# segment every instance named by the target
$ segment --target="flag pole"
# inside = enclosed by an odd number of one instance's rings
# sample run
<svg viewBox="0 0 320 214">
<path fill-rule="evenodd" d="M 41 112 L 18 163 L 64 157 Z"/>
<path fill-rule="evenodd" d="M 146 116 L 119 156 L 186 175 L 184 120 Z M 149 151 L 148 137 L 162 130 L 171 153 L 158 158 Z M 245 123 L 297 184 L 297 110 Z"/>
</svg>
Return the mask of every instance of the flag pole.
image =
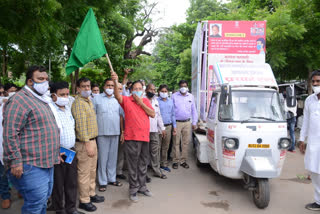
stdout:
<svg viewBox="0 0 320 214">
<path fill-rule="evenodd" d="M 105 55 L 107 58 L 109 66 L 111 70 L 111 73 L 114 72 L 112 65 L 112 64 L 108 55 L 108 53 L 105 54 Z"/>
</svg>

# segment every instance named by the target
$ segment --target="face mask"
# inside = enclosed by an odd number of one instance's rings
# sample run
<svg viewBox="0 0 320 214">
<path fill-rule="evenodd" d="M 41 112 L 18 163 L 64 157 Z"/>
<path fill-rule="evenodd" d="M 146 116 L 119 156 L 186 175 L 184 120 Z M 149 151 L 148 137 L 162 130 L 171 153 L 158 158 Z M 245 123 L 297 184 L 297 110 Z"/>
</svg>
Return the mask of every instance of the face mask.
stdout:
<svg viewBox="0 0 320 214">
<path fill-rule="evenodd" d="M 41 83 L 37 83 L 33 81 L 34 82 L 33 87 L 38 93 L 42 95 L 46 93 L 48 91 L 49 85 L 48 81 L 46 81 Z"/>
<path fill-rule="evenodd" d="M 148 98 L 150 98 L 154 97 L 155 94 L 151 92 L 147 92 L 146 94 Z"/>
<path fill-rule="evenodd" d="M 145 91 L 146 90 L 146 86 L 143 86 L 143 90 Z"/>
<path fill-rule="evenodd" d="M 141 91 L 132 91 L 132 95 L 134 95 L 134 94 L 138 96 L 139 97 L 141 97 L 143 92 Z"/>
<path fill-rule="evenodd" d="M 98 94 L 92 93 L 92 96 L 95 97 L 98 95 L 100 94 Z"/>
<path fill-rule="evenodd" d="M 257 50 L 261 50 L 262 47 L 259 43 L 257 46 Z"/>
<path fill-rule="evenodd" d="M 57 101 L 55 103 L 59 106 L 65 106 L 69 104 L 69 99 L 64 97 L 58 97 L 56 94 L 57 98 Z"/>
<path fill-rule="evenodd" d="M 14 96 L 16 92 L 11 92 L 7 95 L 9 95 L 9 98 L 13 96 L 13 94 Z"/>
<path fill-rule="evenodd" d="M 91 94 L 91 90 L 87 91 L 81 91 L 81 96 L 85 98 L 88 98 Z"/>
<path fill-rule="evenodd" d="M 50 96 L 51 94 L 49 90 L 45 93 L 46 96 Z"/>
<path fill-rule="evenodd" d="M 114 93 L 114 89 L 110 89 L 109 88 L 105 89 L 105 92 L 108 93 L 106 94 L 110 96 L 111 95 Z"/>
<path fill-rule="evenodd" d="M 188 90 L 188 88 L 186 87 L 181 87 L 180 90 L 181 93 L 185 94 Z"/>
<path fill-rule="evenodd" d="M 166 93 L 160 92 L 159 95 L 160 93 L 160 97 L 164 99 L 168 97 L 168 93 Z"/>
<path fill-rule="evenodd" d="M 314 95 L 315 93 L 316 95 L 320 93 L 320 86 L 312 86 L 312 90 L 314 91 Z"/>
</svg>

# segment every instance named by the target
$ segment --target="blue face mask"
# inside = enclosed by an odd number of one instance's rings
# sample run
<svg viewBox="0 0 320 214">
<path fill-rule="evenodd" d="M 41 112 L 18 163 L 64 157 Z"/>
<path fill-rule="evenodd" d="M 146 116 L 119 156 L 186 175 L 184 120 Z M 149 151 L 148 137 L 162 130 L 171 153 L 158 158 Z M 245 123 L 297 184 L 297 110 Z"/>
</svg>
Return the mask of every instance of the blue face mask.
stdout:
<svg viewBox="0 0 320 214">
<path fill-rule="evenodd" d="M 132 91 L 132 96 L 134 94 L 138 96 L 139 97 L 141 97 L 143 92 L 141 91 Z"/>
<path fill-rule="evenodd" d="M 261 50 L 262 46 L 263 45 L 259 44 L 257 46 L 257 50 Z"/>
</svg>

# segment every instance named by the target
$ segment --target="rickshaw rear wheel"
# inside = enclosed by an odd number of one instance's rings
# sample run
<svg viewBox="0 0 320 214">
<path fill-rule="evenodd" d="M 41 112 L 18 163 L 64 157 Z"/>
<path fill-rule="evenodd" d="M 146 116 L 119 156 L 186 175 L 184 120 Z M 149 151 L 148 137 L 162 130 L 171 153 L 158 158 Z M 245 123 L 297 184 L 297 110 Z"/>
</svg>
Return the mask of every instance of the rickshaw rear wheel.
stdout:
<svg viewBox="0 0 320 214">
<path fill-rule="evenodd" d="M 253 200 L 255 204 L 258 208 L 263 209 L 267 207 L 269 203 L 270 199 L 270 195 L 269 180 L 265 178 L 258 178 L 256 181 L 256 185 L 255 189 L 252 192 Z"/>
</svg>

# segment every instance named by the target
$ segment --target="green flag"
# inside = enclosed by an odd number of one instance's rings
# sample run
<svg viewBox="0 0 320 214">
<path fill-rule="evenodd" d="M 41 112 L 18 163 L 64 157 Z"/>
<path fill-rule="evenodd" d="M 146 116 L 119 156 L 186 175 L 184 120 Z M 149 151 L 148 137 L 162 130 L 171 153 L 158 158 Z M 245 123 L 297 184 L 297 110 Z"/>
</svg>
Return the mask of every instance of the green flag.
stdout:
<svg viewBox="0 0 320 214">
<path fill-rule="evenodd" d="M 74 44 L 71 55 L 66 66 L 66 72 L 68 76 L 74 71 L 80 67 L 82 67 L 89 62 L 93 60 L 101 57 L 107 53 L 102 38 L 97 22 L 92 9 L 90 8 L 82 24 Z"/>
</svg>

